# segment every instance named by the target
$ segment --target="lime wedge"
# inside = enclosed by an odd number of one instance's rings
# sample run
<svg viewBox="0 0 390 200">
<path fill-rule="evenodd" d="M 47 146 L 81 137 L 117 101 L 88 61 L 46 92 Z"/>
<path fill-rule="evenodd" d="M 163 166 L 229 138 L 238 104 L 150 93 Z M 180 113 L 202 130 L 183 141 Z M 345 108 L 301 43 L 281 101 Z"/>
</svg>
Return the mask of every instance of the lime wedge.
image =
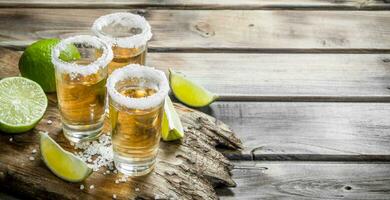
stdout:
<svg viewBox="0 0 390 200">
<path fill-rule="evenodd" d="M 176 98 L 185 104 L 192 107 L 201 107 L 206 106 L 210 104 L 216 99 L 217 99 L 217 96 L 209 91 L 203 87 L 190 80 L 184 76 L 173 71 L 173 70 L 169 69 L 169 72 L 170 86 Z"/>
<path fill-rule="evenodd" d="M 40 120 L 44 114 L 48 103 L 47 98 L 44 92 L 40 86 L 35 82 L 25 78 L 21 77 L 11 77 L 0 80 L 0 130 L 4 132 L 11 133 L 18 133 L 27 131 L 33 128 Z"/>
<path fill-rule="evenodd" d="M 172 102 L 169 97 L 166 97 L 164 107 L 164 112 L 162 126 L 162 139 L 165 141 L 170 141 L 179 139 L 183 137 L 184 135 L 183 127 L 181 123 L 180 119 L 177 113 L 176 112 Z"/>
<path fill-rule="evenodd" d="M 64 180 L 71 182 L 78 182 L 82 181 L 88 177 L 92 173 L 92 169 L 88 167 L 86 163 L 71 153 L 66 151 L 57 144 L 53 139 L 49 137 L 47 133 L 41 132 L 40 135 L 40 147 L 41 153 L 43 160 L 48 168 L 56 175 Z"/>
</svg>

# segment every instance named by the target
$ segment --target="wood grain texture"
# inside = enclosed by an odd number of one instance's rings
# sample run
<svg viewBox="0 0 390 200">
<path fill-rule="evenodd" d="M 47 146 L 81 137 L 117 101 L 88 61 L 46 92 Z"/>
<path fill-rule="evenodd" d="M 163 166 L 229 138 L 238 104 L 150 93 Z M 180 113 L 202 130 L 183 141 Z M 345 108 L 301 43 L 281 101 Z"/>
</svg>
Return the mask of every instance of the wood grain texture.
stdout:
<svg viewBox="0 0 390 200">
<path fill-rule="evenodd" d="M 251 199 L 311 199 L 345 199 L 350 200 L 367 199 L 390 199 L 390 164 L 386 163 L 353 163 L 337 162 L 333 163 L 329 162 L 240 162 L 235 164 L 235 168 L 232 175 L 237 182 L 237 187 L 232 189 L 221 189 L 218 192 L 222 199 Z"/>
<path fill-rule="evenodd" d="M 220 100 L 249 101 L 369 101 L 390 102 L 390 55 L 386 54 L 223 54 L 187 53 L 183 54 L 173 53 L 149 53 L 147 64 L 165 70 L 169 67 L 181 72 L 220 96 Z"/>
<path fill-rule="evenodd" d="M 277 160 L 345 160 L 354 161 L 375 160 L 390 161 L 390 123 L 389 119 L 390 113 L 390 103 L 328 103 L 288 102 L 214 102 L 207 112 L 230 126 L 239 136 L 244 146 L 244 151 L 238 154 L 230 151 L 224 152 L 229 158 L 234 159 Z"/>
<path fill-rule="evenodd" d="M 52 1 L 46 0 L 0 0 L 0 7 L 6 7 L 11 8 L 15 7 L 32 8 L 140 8 L 151 7 L 153 8 L 186 9 L 246 9 L 250 10 L 257 9 L 371 9 L 390 9 L 390 4 L 382 0 L 345 0 L 341 1 L 327 0 L 242 0 L 238 1 L 234 0 L 187 0 L 183 1 L 177 0 L 134 0 L 130 1 L 126 0 L 83 0 L 85 1 L 77 0 L 72 0 L 68 1 L 64 0 L 56 0 Z"/>
<path fill-rule="evenodd" d="M 19 75 L 18 64 L 19 59 L 21 55 L 21 53 L 16 51 L 9 50 L 4 48 L 0 48 L 0 79 L 11 76 L 15 76 Z"/>
<path fill-rule="evenodd" d="M 366 11 L 270 11 L 235 10 L 145 10 L 137 12 L 146 16 L 152 27 L 154 35 L 149 46 L 151 51 L 172 51 L 241 52 L 372 52 L 389 52 L 390 44 L 388 37 L 390 30 L 390 16 L 388 11 L 378 11 L 374 12 Z M 99 16 L 114 12 L 131 10 L 89 9 L 0 9 L 0 46 L 22 47 L 40 38 L 57 37 L 66 37 L 71 35 L 88 33 L 93 21 Z"/>
<path fill-rule="evenodd" d="M 329 101 L 356 102 L 390 102 L 390 55 L 386 54 L 230 54 L 182 53 L 148 53 L 147 64 L 167 72 L 168 67 L 181 72 L 220 96 L 219 100 L 224 101 Z M 18 75 L 17 63 L 21 53 L 14 51 L 0 48 L 0 73 L 0 77 L 4 77 L 4 74 Z"/>
</svg>

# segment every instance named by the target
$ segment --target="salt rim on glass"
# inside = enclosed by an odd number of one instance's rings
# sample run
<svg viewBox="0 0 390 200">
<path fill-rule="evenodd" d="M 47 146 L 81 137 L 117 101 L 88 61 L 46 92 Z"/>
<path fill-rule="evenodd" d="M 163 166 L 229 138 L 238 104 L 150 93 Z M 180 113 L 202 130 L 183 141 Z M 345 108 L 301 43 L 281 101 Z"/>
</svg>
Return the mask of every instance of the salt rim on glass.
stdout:
<svg viewBox="0 0 390 200">
<path fill-rule="evenodd" d="M 112 45 L 116 45 L 122 48 L 136 48 L 146 44 L 152 37 L 151 28 L 149 24 L 144 17 L 135 14 L 123 12 L 117 12 L 119 13 L 114 13 L 102 16 L 95 20 L 92 27 L 92 31 L 100 38 L 108 42 Z M 117 23 L 123 26 L 129 26 L 138 28 L 143 29 L 141 33 L 132 36 L 122 37 L 113 37 L 107 34 L 102 31 L 103 27 L 107 26 L 114 23 Z"/>
<path fill-rule="evenodd" d="M 94 36 L 86 35 L 80 35 L 78 36 L 70 37 L 62 40 L 52 49 L 52 53 L 51 58 L 53 64 L 58 71 L 63 72 L 69 73 L 80 74 L 84 76 L 96 73 L 100 69 L 104 68 L 110 63 L 113 58 L 113 53 L 111 47 L 107 43 L 100 39 Z M 95 48 L 100 49 L 103 51 L 101 56 L 93 62 L 87 65 L 79 65 L 75 63 L 66 62 L 59 58 L 62 51 L 65 51 L 68 46 L 74 44 L 78 44 L 76 43 L 82 44 L 86 44 L 90 45 Z"/>
<path fill-rule="evenodd" d="M 169 86 L 168 81 L 164 73 L 151 67 L 143 66 L 136 64 L 131 64 L 116 70 L 110 75 L 107 81 L 107 90 L 110 97 L 116 102 L 121 105 L 131 109 L 138 109 L 143 110 L 153 108 L 164 102 L 165 98 L 168 94 L 169 90 Z M 158 86 L 158 91 L 154 94 L 150 96 L 139 98 L 133 98 L 125 96 L 119 93 L 115 87 L 118 82 L 124 80 L 131 78 L 145 78 L 154 81 Z"/>
</svg>

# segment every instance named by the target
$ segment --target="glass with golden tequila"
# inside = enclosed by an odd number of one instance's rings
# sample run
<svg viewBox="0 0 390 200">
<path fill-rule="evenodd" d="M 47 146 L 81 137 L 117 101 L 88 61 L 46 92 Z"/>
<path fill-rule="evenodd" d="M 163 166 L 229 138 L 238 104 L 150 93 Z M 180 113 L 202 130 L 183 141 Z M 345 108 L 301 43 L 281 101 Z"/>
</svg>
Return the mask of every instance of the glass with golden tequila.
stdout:
<svg viewBox="0 0 390 200">
<path fill-rule="evenodd" d="M 169 89 L 168 82 L 163 72 L 148 67 L 132 64 L 116 70 L 109 76 L 107 86 L 110 101 L 109 116 L 112 134 L 112 140 L 114 156 L 114 162 L 117 169 L 124 174 L 132 176 L 139 176 L 147 174 L 153 169 L 158 151 L 161 132 L 161 125 L 162 121 L 164 100 L 168 93 Z"/>
<path fill-rule="evenodd" d="M 102 130 L 105 111 L 106 99 L 106 93 L 107 65 L 112 60 L 113 54 L 109 45 L 97 37 L 91 36 L 75 36 L 63 40 L 53 48 L 52 55 L 52 61 L 55 67 L 56 85 L 57 89 L 58 105 L 63 125 L 63 131 L 66 138 L 73 142 L 77 142 L 94 139 L 99 136 Z M 80 56 L 71 60 L 65 61 L 61 59 L 61 55 L 66 53 L 75 46 Z"/>
<path fill-rule="evenodd" d="M 92 30 L 98 37 L 111 44 L 114 55 L 113 61 L 109 64 L 109 75 L 116 69 L 123 67 L 129 64 L 139 64 L 144 65 L 147 51 L 147 42 L 152 38 L 151 27 L 144 17 L 130 13 L 119 12 L 99 17 L 94 23 L 92 27 Z"/>
</svg>

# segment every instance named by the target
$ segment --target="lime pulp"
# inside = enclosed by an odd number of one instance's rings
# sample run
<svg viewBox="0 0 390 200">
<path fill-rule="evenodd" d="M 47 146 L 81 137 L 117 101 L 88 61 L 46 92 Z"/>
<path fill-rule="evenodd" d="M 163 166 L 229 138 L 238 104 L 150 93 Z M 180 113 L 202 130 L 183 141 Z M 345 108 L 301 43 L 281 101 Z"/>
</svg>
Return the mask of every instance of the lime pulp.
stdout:
<svg viewBox="0 0 390 200">
<path fill-rule="evenodd" d="M 18 133 L 27 131 L 33 128 L 40 120 L 43 116 L 47 107 L 48 102 L 45 94 L 41 87 L 35 82 L 25 78 L 21 77 L 8 77 L 0 81 L 0 130 L 4 132 L 11 133 Z"/>
</svg>

